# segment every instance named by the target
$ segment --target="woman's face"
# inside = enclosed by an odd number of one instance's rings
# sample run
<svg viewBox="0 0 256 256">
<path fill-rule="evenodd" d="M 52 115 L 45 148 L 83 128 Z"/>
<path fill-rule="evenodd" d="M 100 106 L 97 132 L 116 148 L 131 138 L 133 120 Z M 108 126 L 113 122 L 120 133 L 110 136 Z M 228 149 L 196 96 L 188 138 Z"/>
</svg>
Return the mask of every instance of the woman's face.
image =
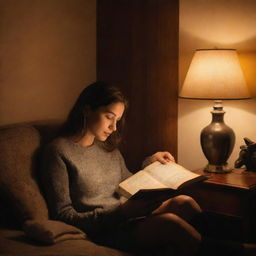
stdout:
<svg viewBox="0 0 256 256">
<path fill-rule="evenodd" d="M 88 126 L 87 132 L 94 136 L 94 138 L 98 139 L 100 141 L 105 141 L 117 128 L 117 123 L 121 118 L 125 109 L 124 103 L 118 102 L 117 103 L 113 103 L 107 106 L 101 107 L 95 111 L 91 112 L 88 118 Z"/>
</svg>

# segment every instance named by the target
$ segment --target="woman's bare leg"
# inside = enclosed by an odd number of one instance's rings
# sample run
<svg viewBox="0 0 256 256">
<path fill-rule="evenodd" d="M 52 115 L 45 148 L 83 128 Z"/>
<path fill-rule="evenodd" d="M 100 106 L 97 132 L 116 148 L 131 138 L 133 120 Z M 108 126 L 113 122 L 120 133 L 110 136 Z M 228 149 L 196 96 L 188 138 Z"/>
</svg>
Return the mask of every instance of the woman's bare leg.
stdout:
<svg viewBox="0 0 256 256">
<path fill-rule="evenodd" d="M 160 207 L 155 210 L 152 214 L 171 213 L 177 215 L 183 219 L 187 221 L 190 221 L 193 217 L 202 212 L 201 208 L 200 207 L 194 199 L 188 196 L 184 195 L 179 195 L 164 202 Z"/>
<path fill-rule="evenodd" d="M 143 221 L 137 224 L 134 231 L 136 246 L 147 248 L 161 246 L 175 245 L 180 251 L 182 256 L 193 255 L 197 253 L 201 239 L 201 235 L 187 222 L 180 217 L 172 213 L 162 213 L 164 214 L 152 215 L 148 217 Z"/>
</svg>

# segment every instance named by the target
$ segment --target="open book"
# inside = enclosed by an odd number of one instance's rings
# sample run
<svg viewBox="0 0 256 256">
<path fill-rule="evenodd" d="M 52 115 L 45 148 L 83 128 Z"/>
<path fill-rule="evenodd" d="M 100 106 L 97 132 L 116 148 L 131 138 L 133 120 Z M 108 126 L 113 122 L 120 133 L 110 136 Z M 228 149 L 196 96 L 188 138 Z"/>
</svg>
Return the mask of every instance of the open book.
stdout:
<svg viewBox="0 0 256 256">
<path fill-rule="evenodd" d="M 159 198 L 159 200 L 166 200 L 174 195 L 177 191 L 184 187 L 197 182 L 207 179 L 207 176 L 199 175 L 188 170 L 174 162 L 169 162 L 166 164 L 161 164 L 160 162 L 156 161 L 145 168 L 139 171 L 119 184 L 117 191 L 118 193 L 127 198 L 135 199 L 144 198 L 144 199 Z"/>
</svg>

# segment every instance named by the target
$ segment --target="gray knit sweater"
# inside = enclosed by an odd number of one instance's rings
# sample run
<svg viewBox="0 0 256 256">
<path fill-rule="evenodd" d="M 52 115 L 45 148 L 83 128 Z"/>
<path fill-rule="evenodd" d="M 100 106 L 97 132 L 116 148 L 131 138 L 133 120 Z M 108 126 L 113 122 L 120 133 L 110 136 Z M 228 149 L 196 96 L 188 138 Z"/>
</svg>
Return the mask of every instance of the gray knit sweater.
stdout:
<svg viewBox="0 0 256 256">
<path fill-rule="evenodd" d="M 111 152 L 107 152 L 100 146 L 100 142 L 95 142 L 91 147 L 84 147 L 65 138 L 57 138 L 45 148 L 42 158 L 42 166 L 40 174 L 42 188 L 46 198 L 51 218 L 60 220 L 83 229 L 86 233 L 93 236 L 105 231 L 107 231 L 118 225 L 126 219 L 119 208 L 120 202 L 120 197 L 115 191 L 121 181 L 132 175 L 126 168 L 123 158 L 117 149 Z"/>
</svg>

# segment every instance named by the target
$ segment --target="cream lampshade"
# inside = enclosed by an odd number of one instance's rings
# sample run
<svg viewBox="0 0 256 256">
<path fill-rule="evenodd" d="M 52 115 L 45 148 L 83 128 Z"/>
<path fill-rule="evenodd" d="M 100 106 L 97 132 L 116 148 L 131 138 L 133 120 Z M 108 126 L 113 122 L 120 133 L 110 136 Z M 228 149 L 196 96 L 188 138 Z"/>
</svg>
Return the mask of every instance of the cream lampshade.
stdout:
<svg viewBox="0 0 256 256">
<path fill-rule="evenodd" d="M 228 99 L 248 99 L 250 96 L 244 77 L 239 61 L 237 53 L 235 49 L 200 49 L 195 51 L 194 55 L 179 95 L 181 98 L 198 99 L 213 99 L 215 102 L 212 113 L 212 122 L 201 131 L 201 143 L 202 149 L 208 161 L 205 171 L 210 172 L 224 173 L 233 170 L 227 165 L 227 160 L 232 152 L 235 141 L 235 135 L 232 129 L 225 124 L 223 119 L 224 113 L 221 100 Z"/>
</svg>

